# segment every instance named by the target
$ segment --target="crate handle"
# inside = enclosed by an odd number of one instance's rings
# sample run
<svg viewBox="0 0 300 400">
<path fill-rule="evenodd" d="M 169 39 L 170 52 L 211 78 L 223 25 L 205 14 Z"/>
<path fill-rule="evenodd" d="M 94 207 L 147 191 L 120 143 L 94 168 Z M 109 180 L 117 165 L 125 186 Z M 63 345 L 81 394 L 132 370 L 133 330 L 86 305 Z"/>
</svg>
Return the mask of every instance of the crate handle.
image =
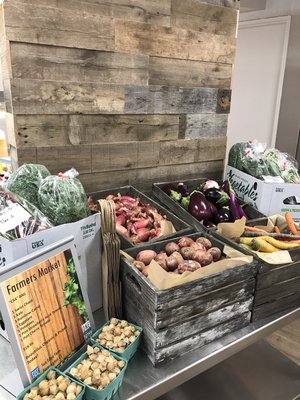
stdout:
<svg viewBox="0 0 300 400">
<path fill-rule="evenodd" d="M 142 294 L 141 286 L 137 280 L 134 276 L 128 273 L 126 274 L 126 278 L 130 283 L 131 284 L 133 285 L 140 295 L 141 294 Z"/>
</svg>

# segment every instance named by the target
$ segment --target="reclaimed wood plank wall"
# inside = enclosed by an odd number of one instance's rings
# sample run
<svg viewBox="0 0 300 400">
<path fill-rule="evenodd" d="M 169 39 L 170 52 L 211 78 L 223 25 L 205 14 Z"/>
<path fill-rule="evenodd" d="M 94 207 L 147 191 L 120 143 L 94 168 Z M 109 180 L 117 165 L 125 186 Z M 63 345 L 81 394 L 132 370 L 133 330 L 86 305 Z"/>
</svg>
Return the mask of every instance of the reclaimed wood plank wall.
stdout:
<svg viewBox="0 0 300 400">
<path fill-rule="evenodd" d="M 222 173 L 225 154 L 232 68 L 235 52 L 237 13 L 237 0 L 54 0 L 5 0 L 2 6 L 0 48 L 4 81 L 9 145 L 14 167 L 29 162 L 46 164 L 53 174 L 73 166 L 79 171 L 81 180 L 88 191 L 130 184 L 147 189 L 152 182 L 208 176 L 219 177 Z"/>
</svg>

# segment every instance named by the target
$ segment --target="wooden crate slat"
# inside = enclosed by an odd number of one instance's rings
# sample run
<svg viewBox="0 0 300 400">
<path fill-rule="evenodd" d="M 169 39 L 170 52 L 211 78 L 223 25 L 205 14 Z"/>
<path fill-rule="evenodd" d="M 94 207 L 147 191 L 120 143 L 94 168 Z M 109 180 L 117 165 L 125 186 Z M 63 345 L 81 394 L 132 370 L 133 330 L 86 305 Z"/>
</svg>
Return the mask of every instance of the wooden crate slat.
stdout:
<svg viewBox="0 0 300 400">
<path fill-rule="evenodd" d="M 178 138 L 179 134 L 179 115 L 100 115 L 94 114 L 92 115 L 16 115 L 17 135 L 15 139 L 19 147 L 46 146 L 56 146 L 107 143 L 137 141 L 173 140 Z"/>
<path fill-rule="evenodd" d="M 266 288 L 271 287 L 275 284 L 279 283 L 280 284 L 295 278 L 300 277 L 300 262 L 295 262 L 290 264 L 279 266 L 277 268 L 273 269 L 268 272 L 258 274 L 257 279 L 257 289 L 260 290 Z"/>
<path fill-rule="evenodd" d="M 215 5 L 224 6 L 224 7 L 239 8 L 239 0 L 200 0 L 204 3 Z"/>
<path fill-rule="evenodd" d="M 225 35 L 231 37 L 236 37 L 236 26 L 238 14 L 238 10 L 231 8 L 226 8 L 221 6 L 202 3 L 197 0 L 172 0 L 171 5 L 171 26 L 179 28 L 211 33 L 221 35 Z"/>
<path fill-rule="evenodd" d="M 232 68 L 230 64 L 225 64 L 209 62 L 205 62 L 190 60 L 185 60 L 157 57 L 150 57 L 149 64 L 149 84 L 154 85 L 190 87 L 230 88 Z"/>
<path fill-rule="evenodd" d="M 272 299 L 270 302 L 259 305 L 254 304 L 252 315 L 252 321 L 256 321 L 272 316 L 273 314 L 277 314 L 283 312 L 287 312 L 292 309 L 299 307 L 300 301 L 300 292 L 299 292 L 282 297 Z"/>
<path fill-rule="evenodd" d="M 228 114 L 184 114 L 180 116 L 180 123 L 179 127 L 180 131 L 180 138 L 190 139 L 221 136 L 226 136 L 227 132 Z"/>
<path fill-rule="evenodd" d="M 299 292 L 300 282 L 300 276 L 280 283 L 274 284 L 270 287 L 264 288 L 260 290 L 256 290 L 255 295 L 255 306 L 260 305 L 264 303 L 270 302 L 297 292 Z"/>
<path fill-rule="evenodd" d="M 221 35 L 216 35 L 176 28 L 169 28 L 127 21 L 115 20 L 115 50 L 121 52 L 137 53 L 166 58 L 174 58 L 233 64 L 235 49 L 235 39 Z"/>
<path fill-rule="evenodd" d="M 81 49 L 34 44 L 11 42 L 11 48 L 12 78 L 30 79 L 72 82 L 90 82 L 121 85 L 148 85 L 149 56 L 117 53 L 112 52 Z"/>
</svg>

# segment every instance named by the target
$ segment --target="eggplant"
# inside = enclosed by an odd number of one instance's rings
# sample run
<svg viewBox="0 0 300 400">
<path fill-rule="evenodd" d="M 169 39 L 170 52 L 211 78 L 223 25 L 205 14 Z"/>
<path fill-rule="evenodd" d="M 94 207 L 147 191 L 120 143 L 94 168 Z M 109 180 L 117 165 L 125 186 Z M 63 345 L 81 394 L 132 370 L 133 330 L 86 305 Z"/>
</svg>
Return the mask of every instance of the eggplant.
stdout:
<svg viewBox="0 0 300 400">
<path fill-rule="evenodd" d="M 216 227 L 215 223 L 212 222 L 207 220 L 203 220 L 203 222 L 202 222 L 205 227 L 210 228 L 214 228 Z"/>
<path fill-rule="evenodd" d="M 195 191 L 191 193 L 188 208 L 189 213 L 199 221 L 206 220 L 210 221 L 214 221 L 214 218 L 217 213 L 217 209 L 214 204 L 213 204 L 208 200 L 206 198 L 202 192 L 198 191 Z"/>
<path fill-rule="evenodd" d="M 201 185 L 201 190 L 205 191 L 206 190 L 211 188 L 215 188 L 219 189 L 220 187 L 218 183 L 214 180 L 208 180 Z"/>
<path fill-rule="evenodd" d="M 218 223 L 228 222 L 232 222 L 232 217 L 231 212 L 228 208 L 222 207 L 224 208 L 219 209 L 215 217 L 215 221 L 218 225 Z"/>
<path fill-rule="evenodd" d="M 218 207 L 221 207 L 229 204 L 229 197 L 227 193 L 220 189 L 216 188 L 209 188 L 203 192 L 205 196 L 207 199 Z"/>
<path fill-rule="evenodd" d="M 188 197 L 189 195 L 189 193 L 187 185 L 183 182 L 179 182 L 177 185 L 177 192 L 179 192 L 182 196 L 183 197 Z"/>
</svg>

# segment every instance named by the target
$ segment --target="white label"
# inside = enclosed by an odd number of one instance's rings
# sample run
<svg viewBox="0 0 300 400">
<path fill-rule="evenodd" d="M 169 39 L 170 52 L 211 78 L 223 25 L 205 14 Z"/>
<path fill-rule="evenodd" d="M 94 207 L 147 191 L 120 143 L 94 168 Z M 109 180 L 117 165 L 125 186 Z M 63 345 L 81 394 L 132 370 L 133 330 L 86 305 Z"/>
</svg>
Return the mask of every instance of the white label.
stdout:
<svg viewBox="0 0 300 400">
<path fill-rule="evenodd" d="M 23 222 L 28 220 L 31 216 L 31 214 L 24 209 L 20 204 L 16 203 L 12 203 L 7 207 L 4 210 L 0 211 L 0 230 L 1 234 L 4 234 L 19 225 Z"/>
</svg>

